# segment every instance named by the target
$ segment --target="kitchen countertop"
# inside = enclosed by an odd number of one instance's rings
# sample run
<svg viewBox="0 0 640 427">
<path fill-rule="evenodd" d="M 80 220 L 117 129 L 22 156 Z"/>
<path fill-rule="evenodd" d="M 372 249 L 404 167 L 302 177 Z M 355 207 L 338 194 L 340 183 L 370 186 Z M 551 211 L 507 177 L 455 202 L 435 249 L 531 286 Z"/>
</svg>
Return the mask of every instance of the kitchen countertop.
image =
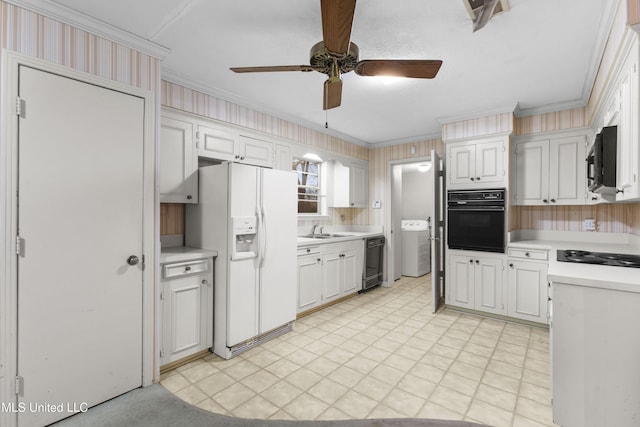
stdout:
<svg viewBox="0 0 640 427">
<path fill-rule="evenodd" d="M 556 250 L 580 250 L 639 255 L 640 251 L 637 237 L 625 234 L 603 233 L 559 233 L 555 235 L 548 233 L 536 236 L 521 236 L 525 239 L 513 241 L 508 244 L 509 248 L 534 248 L 549 250 L 549 259 L 547 276 L 549 281 L 591 287 L 640 293 L 640 268 L 571 263 L 557 261 Z"/>
<path fill-rule="evenodd" d="M 374 236 L 380 236 L 384 234 L 382 232 L 364 231 L 335 231 L 330 234 L 337 234 L 345 236 L 343 237 L 317 238 L 310 238 L 302 237 L 298 236 L 297 240 L 298 244 L 298 247 L 303 247 L 314 246 L 324 244 L 336 243 L 340 242 L 363 239 Z"/>
<path fill-rule="evenodd" d="M 218 253 L 217 251 L 210 250 L 190 247 L 186 246 L 176 246 L 172 247 L 162 247 L 160 255 L 160 264 L 171 263 L 189 261 L 197 259 L 213 257 L 217 257 Z"/>
</svg>

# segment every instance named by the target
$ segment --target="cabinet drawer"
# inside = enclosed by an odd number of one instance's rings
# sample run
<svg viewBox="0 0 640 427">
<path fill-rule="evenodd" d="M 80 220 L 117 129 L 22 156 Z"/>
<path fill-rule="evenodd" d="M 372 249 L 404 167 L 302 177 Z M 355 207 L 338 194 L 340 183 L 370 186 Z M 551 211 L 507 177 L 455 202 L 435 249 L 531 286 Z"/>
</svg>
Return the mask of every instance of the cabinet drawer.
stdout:
<svg viewBox="0 0 640 427">
<path fill-rule="evenodd" d="M 304 248 L 298 248 L 297 251 L 297 256 L 303 256 L 315 254 L 319 254 L 320 252 L 320 248 L 318 247 L 308 247 Z"/>
<path fill-rule="evenodd" d="M 200 260 L 177 263 L 167 264 L 163 266 L 163 278 L 173 278 L 192 274 L 199 273 L 208 272 L 209 268 L 209 262 L 205 259 Z"/>
<path fill-rule="evenodd" d="M 526 259 L 535 260 L 539 260 L 544 261 L 548 260 L 548 251 L 544 250 L 535 249 L 513 248 L 508 248 L 508 256 L 510 257 Z"/>
</svg>

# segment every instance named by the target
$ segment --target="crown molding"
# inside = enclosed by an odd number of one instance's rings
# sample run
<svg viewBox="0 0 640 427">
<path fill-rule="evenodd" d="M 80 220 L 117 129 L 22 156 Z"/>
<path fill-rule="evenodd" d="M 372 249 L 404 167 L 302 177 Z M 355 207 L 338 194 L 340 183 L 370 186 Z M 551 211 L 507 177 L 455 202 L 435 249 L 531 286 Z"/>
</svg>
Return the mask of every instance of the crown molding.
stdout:
<svg viewBox="0 0 640 427">
<path fill-rule="evenodd" d="M 437 118 L 438 122 L 442 125 L 463 121 L 476 119 L 480 118 L 487 117 L 499 114 L 509 113 L 513 113 L 518 106 L 518 102 L 514 102 L 503 105 L 494 107 L 494 108 L 472 111 L 467 112 L 457 115 L 441 117 Z"/>
<path fill-rule="evenodd" d="M 405 138 L 392 140 L 382 141 L 383 142 L 370 143 L 369 145 L 371 149 L 377 148 L 413 143 L 417 143 L 428 140 L 441 140 L 441 133 L 440 132 L 436 133 L 433 133 L 413 136 Z"/>
<path fill-rule="evenodd" d="M 518 106 L 514 112 L 514 117 L 519 118 L 541 114 L 556 112 L 577 108 L 582 108 L 586 106 L 586 102 L 582 99 L 575 99 L 577 100 L 566 101 L 555 103 L 537 107 L 526 108 L 522 109 Z"/>
<path fill-rule="evenodd" d="M 168 56 L 170 49 L 102 21 L 96 19 L 67 7 L 51 1 L 41 0 L 3 0 L 6 2 L 27 10 L 34 12 L 99 36 L 156 58 L 162 60 Z"/>
</svg>

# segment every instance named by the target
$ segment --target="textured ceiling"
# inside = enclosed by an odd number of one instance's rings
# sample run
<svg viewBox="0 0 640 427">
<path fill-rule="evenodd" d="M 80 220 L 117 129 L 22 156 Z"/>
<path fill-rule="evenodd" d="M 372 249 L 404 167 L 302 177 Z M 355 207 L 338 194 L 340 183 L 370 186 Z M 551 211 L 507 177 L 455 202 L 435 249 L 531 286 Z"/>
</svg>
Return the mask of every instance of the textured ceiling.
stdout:
<svg viewBox="0 0 640 427">
<path fill-rule="evenodd" d="M 617 0 L 510 0 L 511 10 L 496 16 L 480 31 L 472 33 L 472 23 L 461 0 L 358 0 L 351 39 L 360 47 L 360 59 L 440 59 L 444 62 L 437 77 L 431 80 L 405 79 L 386 85 L 375 78 L 345 73 L 342 106 L 325 113 L 322 109 L 322 87 L 325 76 L 319 73 L 284 72 L 274 73 L 236 74 L 228 70 L 235 66 L 296 65 L 309 64 L 309 49 L 322 38 L 319 0 L 153 0 L 109 0 L 55 0 L 60 4 L 169 48 L 170 52 L 162 64 L 163 77 L 199 89 L 205 89 L 211 94 L 318 129 L 323 129 L 327 118 L 330 132 L 355 142 L 372 144 L 404 141 L 439 134 L 441 120 L 476 115 L 483 112 L 508 111 L 518 105 L 525 113 L 584 105 L 588 97 Z"/>
</svg>

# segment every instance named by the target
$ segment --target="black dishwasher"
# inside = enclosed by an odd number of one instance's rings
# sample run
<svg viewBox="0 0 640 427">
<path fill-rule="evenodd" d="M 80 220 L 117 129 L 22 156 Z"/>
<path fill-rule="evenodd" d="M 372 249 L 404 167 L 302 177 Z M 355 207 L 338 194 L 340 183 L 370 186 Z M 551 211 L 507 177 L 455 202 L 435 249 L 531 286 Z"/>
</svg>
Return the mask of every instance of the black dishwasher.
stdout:
<svg viewBox="0 0 640 427">
<path fill-rule="evenodd" d="M 372 288 L 381 284 L 383 279 L 383 251 L 385 243 L 385 236 L 374 236 L 366 239 L 365 244 L 365 256 L 364 265 L 363 286 L 360 292 L 364 292 Z"/>
</svg>

